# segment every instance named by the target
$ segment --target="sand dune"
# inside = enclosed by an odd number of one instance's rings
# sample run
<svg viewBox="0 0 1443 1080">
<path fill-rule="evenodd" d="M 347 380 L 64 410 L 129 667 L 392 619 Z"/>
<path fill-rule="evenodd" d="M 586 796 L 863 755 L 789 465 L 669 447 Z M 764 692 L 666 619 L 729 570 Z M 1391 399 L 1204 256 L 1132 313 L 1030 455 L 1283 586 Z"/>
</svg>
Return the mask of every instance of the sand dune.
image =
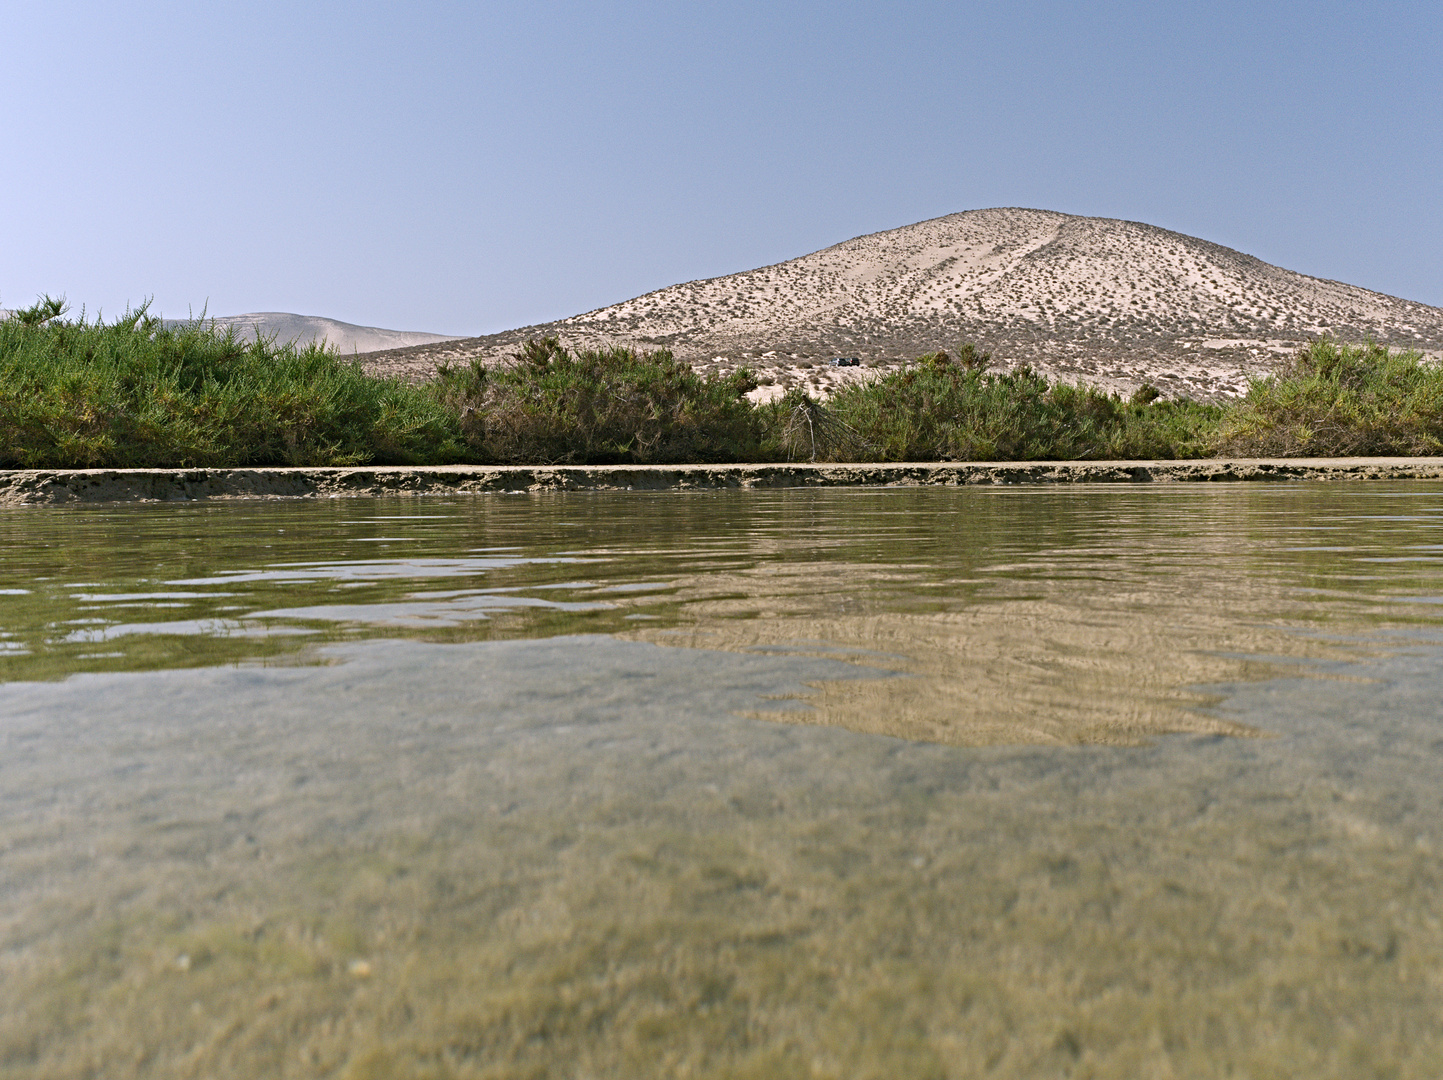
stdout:
<svg viewBox="0 0 1443 1080">
<path fill-rule="evenodd" d="M 219 328 L 233 328 L 239 338 L 253 339 L 258 331 L 266 337 L 274 337 L 279 343 L 323 341 L 346 355 L 404 348 L 452 340 L 443 335 L 422 332 L 400 331 L 355 325 L 323 317 L 274 312 L 262 312 L 205 319 Z"/>
<path fill-rule="evenodd" d="M 324 317 L 275 312 L 261 312 L 233 316 L 205 317 L 205 323 L 220 329 L 233 328 L 240 339 L 253 340 L 258 332 L 268 338 L 274 338 L 278 343 L 323 341 L 346 355 L 398 349 L 455 340 L 445 335 L 424 332 L 402 331 L 355 325 Z M 167 325 L 176 326 L 191 321 L 186 319 L 163 319 Z M 0 321 L 13 315 L 13 309 L 0 308 Z"/>
<path fill-rule="evenodd" d="M 701 369 L 727 370 L 746 364 L 780 387 L 802 381 L 823 392 L 840 380 L 967 340 L 991 351 L 998 367 L 1026 362 L 1050 376 L 1127 391 L 1148 380 L 1172 394 L 1211 400 L 1241 392 L 1249 376 L 1266 370 L 1298 345 L 1320 334 L 1413 347 L 1443 358 L 1443 309 L 1289 271 L 1219 245 L 1145 224 L 1027 209 L 973 210 L 859 238 L 787 262 L 723 277 L 680 284 L 567 319 L 499 334 L 377 353 L 367 358 L 372 369 L 421 376 L 443 360 L 500 360 L 527 338 L 551 333 L 574 345 L 615 343 L 669 348 Z M 833 356 L 859 356 L 867 367 L 836 370 L 825 363 Z"/>
</svg>

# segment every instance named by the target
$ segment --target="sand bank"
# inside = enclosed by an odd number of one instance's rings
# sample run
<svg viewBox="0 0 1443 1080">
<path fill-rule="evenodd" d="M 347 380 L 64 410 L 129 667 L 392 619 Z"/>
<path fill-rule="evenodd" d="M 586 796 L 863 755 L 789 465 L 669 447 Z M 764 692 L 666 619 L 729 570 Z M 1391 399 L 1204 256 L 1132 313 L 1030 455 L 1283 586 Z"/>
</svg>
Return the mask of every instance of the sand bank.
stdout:
<svg viewBox="0 0 1443 1080">
<path fill-rule="evenodd" d="M 551 491 L 683 490 L 768 487 L 978 485 L 1017 484 L 1443 479 L 1443 457 L 1423 458 L 1217 459 L 1182 461 L 966 462 L 875 464 L 772 464 L 629 466 L 400 466 L 308 468 L 0 470 L 0 506 L 97 502 L 406 495 L 441 495 Z"/>
</svg>

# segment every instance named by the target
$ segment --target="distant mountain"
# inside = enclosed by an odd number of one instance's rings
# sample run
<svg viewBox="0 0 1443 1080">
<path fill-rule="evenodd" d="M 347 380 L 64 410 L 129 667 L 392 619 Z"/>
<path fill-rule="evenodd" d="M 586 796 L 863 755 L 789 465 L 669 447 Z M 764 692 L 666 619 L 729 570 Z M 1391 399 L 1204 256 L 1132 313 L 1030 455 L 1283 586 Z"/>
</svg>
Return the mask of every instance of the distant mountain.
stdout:
<svg viewBox="0 0 1443 1080">
<path fill-rule="evenodd" d="M 231 316 L 208 318 L 204 321 L 220 329 L 233 328 L 238 336 L 252 341 L 257 332 L 280 343 L 323 341 L 345 355 L 403 348 L 452 340 L 443 335 L 422 332 L 400 331 L 354 325 L 323 317 L 274 312 L 263 312 Z M 186 320 L 165 320 L 172 325 Z"/>
<path fill-rule="evenodd" d="M 444 360 L 501 359 L 527 338 L 555 333 L 571 345 L 622 343 L 648 348 L 665 347 L 702 369 L 727 370 L 746 364 L 781 386 L 803 381 L 820 390 L 863 369 L 827 367 L 832 356 L 857 356 L 871 366 L 892 364 L 967 340 L 991 351 L 997 366 L 1028 363 L 1049 376 L 1127 391 L 1148 380 L 1171 392 L 1209 400 L 1241 392 L 1250 376 L 1264 371 L 1299 345 L 1320 334 L 1411 347 L 1443 358 L 1443 309 L 1289 271 L 1219 245 L 1142 223 L 1011 208 L 970 211 L 854 239 L 784 263 L 718 278 L 676 285 L 585 314 L 500 334 L 416 346 L 367 356 L 370 369 L 422 375 Z"/>
</svg>

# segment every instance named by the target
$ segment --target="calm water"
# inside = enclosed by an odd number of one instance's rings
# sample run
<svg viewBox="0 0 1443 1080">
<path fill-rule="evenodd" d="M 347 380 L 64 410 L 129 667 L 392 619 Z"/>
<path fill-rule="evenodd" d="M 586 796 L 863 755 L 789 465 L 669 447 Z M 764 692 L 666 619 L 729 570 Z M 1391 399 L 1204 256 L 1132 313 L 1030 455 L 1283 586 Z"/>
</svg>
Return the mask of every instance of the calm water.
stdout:
<svg viewBox="0 0 1443 1080">
<path fill-rule="evenodd" d="M 1424 1077 L 1443 1073 L 1443 486 L 1352 485 L 650 494 L 11 510 L 0 513 L 0 1077 Z"/>
</svg>

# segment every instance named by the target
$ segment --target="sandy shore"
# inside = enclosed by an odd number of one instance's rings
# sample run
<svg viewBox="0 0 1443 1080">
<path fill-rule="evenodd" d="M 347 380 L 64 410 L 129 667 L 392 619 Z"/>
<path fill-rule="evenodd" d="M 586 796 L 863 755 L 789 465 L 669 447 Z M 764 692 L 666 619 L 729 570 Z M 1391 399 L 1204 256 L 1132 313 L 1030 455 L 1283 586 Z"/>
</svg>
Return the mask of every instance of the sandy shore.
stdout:
<svg viewBox="0 0 1443 1080">
<path fill-rule="evenodd" d="M 1443 457 L 1420 458 L 1216 459 L 1185 461 L 1121 461 L 852 464 L 772 464 L 629 466 L 479 466 L 199 469 L 0 470 L 0 507 L 76 503 L 256 498 L 304 498 L 567 491 L 672 490 L 838 486 L 891 486 L 1025 484 L 1443 479 Z"/>
</svg>

